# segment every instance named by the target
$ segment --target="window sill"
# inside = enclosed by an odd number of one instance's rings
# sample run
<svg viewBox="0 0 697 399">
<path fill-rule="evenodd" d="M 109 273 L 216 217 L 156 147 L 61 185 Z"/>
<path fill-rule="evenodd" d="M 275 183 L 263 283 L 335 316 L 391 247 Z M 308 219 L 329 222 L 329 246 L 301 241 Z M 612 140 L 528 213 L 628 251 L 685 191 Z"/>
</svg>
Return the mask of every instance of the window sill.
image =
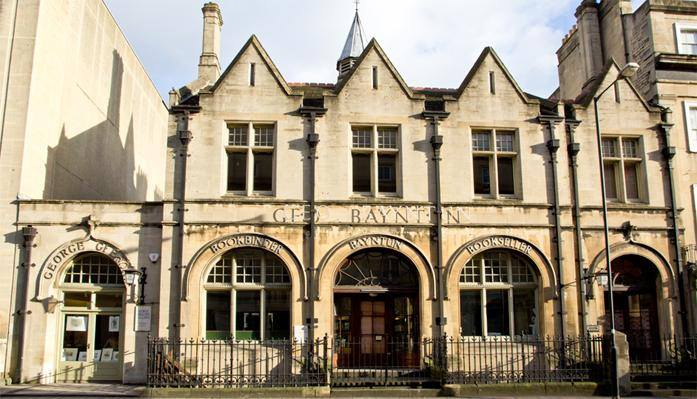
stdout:
<svg viewBox="0 0 697 399">
<path fill-rule="evenodd" d="M 253 192 L 250 196 L 245 192 L 229 191 L 222 195 L 225 198 L 266 198 L 275 197 L 274 193 L 271 191 L 266 192 L 266 191 Z"/>
</svg>

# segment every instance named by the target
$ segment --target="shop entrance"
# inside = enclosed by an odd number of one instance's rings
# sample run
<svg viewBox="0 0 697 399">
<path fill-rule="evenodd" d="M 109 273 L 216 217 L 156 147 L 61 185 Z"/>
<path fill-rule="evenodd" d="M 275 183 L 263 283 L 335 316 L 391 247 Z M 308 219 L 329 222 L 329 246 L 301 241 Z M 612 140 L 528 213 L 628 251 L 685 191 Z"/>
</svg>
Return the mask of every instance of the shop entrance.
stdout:
<svg viewBox="0 0 697 399">
<path fill-rule="evenodd" d="M 123 315 L 124 288 L 121 271 L 109 258 L 100 254 L 85 254 L 74 259 L 72 264 L 67 270 L 61 284 L 62 297 L 58 359 L 56 378 L 56 382 L 111 381 L 120 381 L 122 377 Z"/>
<path fill-rule="evenodd" d="M 412 263 L 400 254 L 385 250 L 367 250 L 355 254 L 346 259 L 342 265 L 336 278 L 334 299 L 335 317 L 334 334 L 336 341 L 335 361 L 338 368 L 382 369 L 386 367 L 411 368 L 419 366 L 419 329 L 418 274 Z"/>
</svg>

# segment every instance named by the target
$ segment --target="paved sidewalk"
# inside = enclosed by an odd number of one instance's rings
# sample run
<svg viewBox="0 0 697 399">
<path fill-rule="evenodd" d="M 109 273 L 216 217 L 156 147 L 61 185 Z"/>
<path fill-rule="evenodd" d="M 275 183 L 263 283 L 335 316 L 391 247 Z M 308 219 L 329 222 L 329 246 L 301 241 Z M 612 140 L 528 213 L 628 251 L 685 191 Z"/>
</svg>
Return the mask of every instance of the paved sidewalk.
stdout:
<svg viewBox="0 0 697 399">
<path fill-rule="evenodd" d="M 140 397 L 145 388 L 142 386 L 131 385 L 111 384 L 83 383 L 81 384 L 62 384 L 40 385 L 20 385 L 0 386 L 0 397 L 59 397 L 63 398 L 70 397 L 93 397 L 97 398 L 104 397 Z"/>
</svg>

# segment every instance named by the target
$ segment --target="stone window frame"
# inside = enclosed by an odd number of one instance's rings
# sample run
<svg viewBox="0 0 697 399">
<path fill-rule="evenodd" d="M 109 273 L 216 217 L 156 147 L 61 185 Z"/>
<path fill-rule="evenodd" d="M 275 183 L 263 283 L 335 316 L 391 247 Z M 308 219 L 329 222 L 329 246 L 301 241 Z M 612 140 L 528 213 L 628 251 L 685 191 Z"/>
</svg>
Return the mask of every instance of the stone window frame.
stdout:
<svg viewBox="0 0 697 399">
<path fill-rule="evenodd" d="M 697 152 L 697 123 L 693 123 L 690 117 L 691 110 L 697 114 L 697 102 L 693 102 L 685 101 L 683 104 L 683 108 L 685 116 L 685 123 L 688 146 L 688 152 Z"/>
<path fill-rule="evenodd" d="M 245 190 L 230 190 L 227 182 L 230 170 L 226 162 L 226 169 L 225 190 L 228 195 L 249 196 L 274 196 L 276 189 L 276 147 L 278 143 L 278 126 L 277 122 L 269 121 L 226 121 L 225 152 L 227 158 L 232 153 L 242 153 L 246 154 L 246 165 Z M 272 159 L 271 170 L 272 181 L 271 184 L 271 190 L 256 190 L 254 186 L 254 155 L 260 153 L 271 154 Z M 272 135 L 272 145 L 257 145 L 256 140 L 256 128 L 269 128 L 270 126 L 273 130 Z M 232 136 L 231 128 L 246 127 L 246 141 L 237 143 L 231 142 Z"/>
<path fill-rule="evenodd" d="M 522 188 L 520 158 L 520 136 L 519 129 L 515 128 L 472 127 L 470 130 L 470 141 L 472 156 L 472 190 L 475 198 L 486 199 L 518 199 L 522 198 Z M 474 170 L 474 157 L 485 157 L 489 159 L 489 193 L 476 193 L 475 187 Z M 512 159 L 513 173 L 513 194 L 499 194 L 499 186 L 498 159 L 503 157 Z M 513 138 L 513 146 L 512 151 L 499 150 L 498 146 L 497 133 L 506 134 L 512 134 Z M 475 149 L 474 142 L 474 136 L 479 133 L 489 133 L 489 149 Z"/>
<path fill-rule="evenodd" d="M 402 197 L 402 162 L 401 158 L 402 138 L 402 127 L 398 124 L 351 123 L 349 131 L 350 159 L 349 166 L 350 170 L 349 189 L 353 196 L 366 197 Z M 352 158 L 354 154 L 368 154 L 371 158 L 371 190 L 366 192 L 353 190 L 353 160 Z M 387 192 L 379 191 L 379 167 L 378 162 L 379 156 L 384 154 L 395 155 L 395 185 L 396 187 L 394 192 Z M 367 129 L 372 129 L 369 146 L 364 145 L 356 146 L 354 140 L 354 131 L 357 129 Z M 393 129 L 395 133 L 395 141 L 387 146 L 385 141 L 381 140 L 380 133 L 381 129 Z"/>
<path fill-rule="evenodd" d="M 480 292 L 480 305 L 481 337 L 489 336 L 486 304 L 487 290 L 507 292 L 509 334 L 500 336 L 514 336 L 515 323 L 514 318 L 514 290 L 533 290 L 533 295 L 535 299 L 534 315 L 539 316 L 538 298 L 540 291 L 539 285 L 541 280 L 535 271 L 533 263 L 510 250 L 500 249 L 493 249 L 476 254 L 466 262 L 461 271 L 458 279 L 459 293 L 464 291 L 473 292 Z M 505 256 L 506 281 L 497 282 L 491 281 L 486 281 L 488 276 L 484 260 L 486 255 L 494 253 Z M 522 274 L 513 272 L 514 266 L 511 259 L 515 259 L 519 262 L 518 266 L 526 267 L 528 271 L 526 275 L 531 276 L 532 281 L 515 281 L 515 277 Z M 540 322 L 538 317 L 533 328 L 533 335 L 538 335 Z M 475 278 L 470 278 L 467 271 L 476 270 Z"/>
<path fill-rule="evenodd" d="M 638 135 L 627 135 L 609 134 L 607 135 L 602 135 L 603 159 L 603 165 L 612 165 L 615 176 L 615 189 L 616 197 L 611 197 L 607 196 L 607 200 L 611 202 L 628 203 L 648 203 L 647 178 L 645 149 L 643 137 Z M 626 179 L 625 172 L 627 165 L 633 165 L 636 169 L 637 190 L 638 198 L 629 198 L 627 195 Z M 623 144 L 623 140 L 636 140 L 638 145 L 637 150 L 638 156 L 634 157 L 625 155 L 625 149 Z M 606 140 L 613 140 L 614 144 L 614 154 L 606 155 L 605 146 Z M 610 183 L 606 175 L 606 186 Z"/>
<path fill-rule="evenodd" d="M 230 250 L 221 256 L 215 263 L 211 264 L 204 275 L 202 301 L 202 336 L 206 338 L 207 330 L 207 322 L 206 318 L 207 310 L 207 296 L 208 292 L 223 293 L 228 292 L 230 296 L 230 335 L 236 338 L 237 322 L 235 315 L 237 307 L 237 293 L 242 291 L 251 292 L 249 291 L 259 292 L 260 299 L 259 312 L 260 316 L 259 327 L 259 341 L 266 341 L 266 293 L 270 291 L 285 291 L 290 299 L 288 311 L 292 321 L 292 278 L 287 265 L 277 256 L 261 249 L 244 247 Z M 249 253 L 259 256 L 260 282 L 237 282 L 237 272 L 236 255 L 245 255 Z M 279 263 L 285 270 L 288 281 L 283 283 L 275 282 L 267 282 L 267 266 L 272 268 L 274 279 L 277 275 L 277 267 Z M 209 282 L 209 276 L 222 276 L 220 263 L 228 259 L 232 260 L 229 266 L 229 283 L 223 282 Z M 293 336 L 289 326 L 288 337 Z M 270 265 L 269 260 L 275 261 Z"/>
<path fill-rule="evenodd" d="M 676 53 L 678 54 L 693 55 L 697 55 L 697 52 L 691 53 L 683 51 L 683 45 L 682 32 L 685 30 L 693 31 L 697 32 L 697 23 L 679 22 L 675 22 L 674 26 L 676 45 Z"/>
</svg>

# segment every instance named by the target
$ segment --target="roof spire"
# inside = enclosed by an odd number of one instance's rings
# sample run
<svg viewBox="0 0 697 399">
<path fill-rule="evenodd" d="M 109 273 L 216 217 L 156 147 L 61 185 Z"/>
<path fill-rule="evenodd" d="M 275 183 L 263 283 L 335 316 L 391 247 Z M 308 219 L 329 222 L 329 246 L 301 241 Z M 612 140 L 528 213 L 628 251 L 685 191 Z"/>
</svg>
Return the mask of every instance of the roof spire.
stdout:
<svg viewBox="0 0 697 399">
<path fill-rule="evenodd" d="M 358 6 L 361 0 L 354 0 L 356 7 L 355 15 L 347 38 L 337 64 L 337 68 L 340 78 L 352 68 L 357 58 L 359 58 L 365 48 L 365 35 L 359 15 L 358 10 Z"/>
</svg>

